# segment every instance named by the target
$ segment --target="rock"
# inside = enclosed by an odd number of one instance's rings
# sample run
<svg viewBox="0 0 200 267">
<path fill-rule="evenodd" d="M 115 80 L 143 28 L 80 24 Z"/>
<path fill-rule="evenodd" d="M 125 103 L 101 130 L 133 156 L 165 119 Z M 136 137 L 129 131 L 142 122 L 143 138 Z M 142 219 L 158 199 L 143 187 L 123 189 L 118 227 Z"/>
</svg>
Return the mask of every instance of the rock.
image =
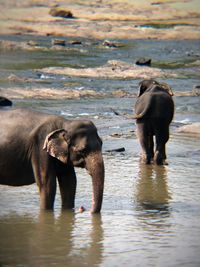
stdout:
<svg viewBox="0 0 200 267">
<path fill-rule="evenodd" d="M 145 66 L 151 66 L 151 59 L 139 58 L 141 59 L 138 59 L 135 63 L 136 65 Z"/>
<path fill-rule="evenodd" d="M 74 45 L 82 45 L 82 42 L 78 40 L 73 40 L 69 42 L 69 44 Z"/>
<path fill-rule="evenodd" d="M 114 133 L 110 135 L 111 137 L 118 138 L 122 137 L 122 134 L 116 133 Z"/>
<path fill-rule="evenodd" d="M 67 10 L 60 9 L 56 8 L 51 8 L 49 12 L 50 15 L 54 17 L 58 17 L 69 18 L 74 18 L 74 17 L 71 11 Z"/>
<path fill-rule="evenodd" d="M 82 213 L 86 210 L 82 205 L 79 209 L 79 212 Z"/>
<path fill-rule="evenodd" d="M 0 43 L 0 52 L 1 50 L 6 51 L 14 51 L 18 50 L 35 51 L 44 51 L 48 49 L 46 47 L 42 47 L 38 45 L 39 44 L 33 41 L 21 42 L 13 41 L 1 40 Z"/>
<path fill-rule="evenodd" d="M 200 134 L 200 122 L 195 122 L 197 123 L 193 123 L 189 125 L 187 125 L 181 126 L 181 127 L 177 129 L 177 132 L 181 133 L 196 134 Z"/>
<path fill-rule="evenodd" d="M 105 40 L 102 45 L 106 47 L 112 48 L 116 48 L 118 46 L 116 44 L 108 40 Z"/>
<path fill-rule="evenodd" d="M 200 90 L 200 84 L 196 85 L 194 85 L 194 89 Z"/>
<path fill-rule="evenodd" d="M 109 153 L 114 152 L 124 152 L 125 150 L 125 148 L 123 147 L 114 149 L 108 150 L 105 151 Z"/>
<path fill-rule="evenodd" d="M 0 97 L 0 107 L 11 106 L 12 106 L 12 101 L 5 97 L 1 96 Z"/>
<path fill-rule="evenodd" d="M 159 5 L 163 4 L 163 2 L 152 2 L 151 5 Z"/>
<path fill-rule="evenodd" d="M 141 67 L 126 62 L 114 60 L 109 60 L 105 65 L 101 66 L 86 68 L 54 67 L 49 67 L 41 69 L 39 70 L 46 73 L 49 73 L 61 75 L 76 76 L 83 77 L 98 78 L 121 79 L 128 79 L 132 78 L 141 79 L 146 79 L 150 77 L 153 79 L 153 78 L 170 77 L 177 77 L 177 74 L 174 73 L 170 71 L 167 71 L 155 68 L 151 68 L 144 66 L 145 67 L 139 66 Z M 123 93 L 123 90 L 118 90 L 118 93 Z"/>
<path fill-rule="evenodd" d="M 31 46 L 35 47 L 33 46 L 38 46 L 39 44 L 37 42 L 30 40 L 28 42 L 27 40 L 27 45 Z"/>
<path fill-rule="evenodd" d="M 65 46 L 66 42 L 65 44 L 65 40 L 59 39 L 52 39 L 52 45 L 53 45 Z"/>
</svg>

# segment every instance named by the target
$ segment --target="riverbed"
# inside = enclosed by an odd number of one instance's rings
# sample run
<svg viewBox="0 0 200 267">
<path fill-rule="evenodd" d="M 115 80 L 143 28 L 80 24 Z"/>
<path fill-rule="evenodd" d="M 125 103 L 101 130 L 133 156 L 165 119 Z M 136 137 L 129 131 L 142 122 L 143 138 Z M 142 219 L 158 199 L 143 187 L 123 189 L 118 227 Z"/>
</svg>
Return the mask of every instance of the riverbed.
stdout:
<svg viewBox="0 0 200 267">
<path fill-rule="evenodd" d="M 184 266 L 196 267 L 200 265 L 199 251 L 200 247 L 199 236 L 200 230 L 199 187 L 200 143 L 198 134 L 183 134 L 176 132 L 180 126 L 200 121 L 200 100 L 197 87 L 199 83 L 199 42 L 195 40 L 114 40 L 116 47 L 106 47 L 102 45 L 103 40 L 87 39 L 81 38 L 79 45 L 73 45 L 70 38 L 63 38 L 66 42 L 66 47 L 52 50 L 52 37 L 32 36 L 5 36 L 0 36 L 0 40 L 19 43 L 22 48 L 2 49 L 0 55 L 0 94 L 12 99 L 14 107 L 25 107 L 63 116 L 68 119 L 86 118 L 92 120 L 96 125 L 103 142 L 103 152 L 106 173 L 104 198 L 101 214 L 92 216 L 89 211 L 92 194 L 91 180 L 85 170 L 77 169 L 78 186 L 76 195 L 75 212 L 61 212 L 59 191 L 57 192 L 54 213 L 40 213 L 39 208 L 39 196 L 36 184 L 19 188 L 0 186 L 0 260 L 1 266 L 136 266 Z M 174 119 L 170 129 L 170 139 L 167 145 L 167 166 L 144 165 L 140 163 L 140 148 L 135 131 L 135 121 L 120 115 L 115 115 L 113 109 L 120 114 L 132 115 L 139 83 L 144 77 L 153 77 L 159 81 L 168 83 L 173 89 L 176 108 Z M 114 60 L 118 64 L 111 68 L 119 74 L 119 68 L 125 72 L 131 70 L 131 77 L 107 76 L 107 63 Z M 136 66 L 135 61 L 141 57 L 152 58 L 151 67 Z M 38 49 L 30 50 L 24 49 L 23 43 L 36 41 Z M 81 70 L 93 70 L 96 75 L 80 77 Z M 124 146 L 125 152 L 106 152 Z M 79 206 L 85 206 L 86 212 L 79 213 Z M 98 76 L 99 71 L 106 74 L 102 77 Z"/>
</svg>

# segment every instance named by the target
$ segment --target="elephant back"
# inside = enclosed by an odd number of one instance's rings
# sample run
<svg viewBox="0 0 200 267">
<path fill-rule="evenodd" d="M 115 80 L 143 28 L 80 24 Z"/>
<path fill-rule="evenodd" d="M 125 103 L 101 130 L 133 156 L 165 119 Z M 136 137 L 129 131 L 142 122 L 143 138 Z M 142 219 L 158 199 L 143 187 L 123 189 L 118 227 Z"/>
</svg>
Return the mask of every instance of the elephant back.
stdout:
<svg viewBox="0 0 200 267">
<path fill-rule="evenodd" d="M 155 92 L 147 91 L 138 98 L 135 105 L 135 113 L 141 117 L 139 118 L 165 118 L 169 120 L 170 123 L 172 119 L 174 112 L 174 103 L 172 97 L 167 93 L 156 89 Z"/>
</svg>

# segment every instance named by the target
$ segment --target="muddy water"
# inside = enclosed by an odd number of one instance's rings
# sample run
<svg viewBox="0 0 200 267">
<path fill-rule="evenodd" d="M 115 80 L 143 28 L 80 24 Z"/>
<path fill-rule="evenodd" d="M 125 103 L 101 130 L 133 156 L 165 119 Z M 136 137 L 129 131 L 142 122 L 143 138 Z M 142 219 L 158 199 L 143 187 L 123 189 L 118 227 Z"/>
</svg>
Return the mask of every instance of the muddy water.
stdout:
<svg viewBox="0 0 200 267">
<path fill-rule="evenodd" d="M 0 186 L 0 266 L 133 266 L 188 266 L 196 267 L 200 265 L 200 225 L 199 185 L 200 147 L 199 137 L 180 134 L 176 133 L 177 124 L 195 122 L 200 120 L 199 104 L 199 97 L 175 97 L 176 113 L 171 130 L 171 137 L 167 146 L 168 166 L 161 167 L 141 165 L 139 161 L 140 148 L 134 132 L 135 126 L 134 121 L 113 115 L 111 107 L 121 113 L 131 113 L 135 98 L 114 98 L 102 97 L 98 99 L 92 99 L 53 100 L 41 98 L 13 98 L 15 106 L 31 107 L 38 110 L 62 115 L 67 118 L 90 118 L 95 122 L 104 141 L 103 151 L 106 170 L 105 192 L 101 215 L 91 216 L 89 211 L 91 203 L 91 180 L 85 170 L 76 169 L 78 181 L 75 212 L 60 212 L 60 196 L 58 190 L 56 198 L 54 213 L 40 213 L 39 208 L 39 199 L 36 185 L 27 186 L 18 188 Z M 79 66 L 84 63 L 88 68 L 91 59 L 95 66 L 103 64 L 108 59 L 119 59 L 123 56 L 130 61 L 130 54 L 135 55 L 143 50 L 146 56 L 151 54 L 159 62 L 160 66 L 167 60 L 179 63 L 182 54 L 184 59 L 184 66 L 176 66 L 175 71 L 180 77 L 165 79 L 177 91 L 184 91 L 191 90 L 199 81 L 197 68 L 187 68 L 188 60 L 187 52 L 193 53 L 193 61 L 197 60 L 198 47 L 196 42 L 179 42 L 139 41 L 133 45 L 124 41 L 126 46 L 120 49 L 110 50 L 92 46 L 91 51 L 82 56 L 77 52 L 62 59 L 63 52 L 45 53 L 32 52 L 22 53 L 17 51 L 1 54 L 1 77 L 0 86 L 3 93 L 11 88 L 20 87 L 26 91 L 38 87 L 43 88 L 47 87 L 63 89 L 66 83 L 69 88 L 82 90 L 92 88 L 98 92 L 113 91 L 119 88 L 136 93 L 138 80 L 106 80 L 59 76 L 40 76 L 39 81 L 19 82 L 13 82 L 6 78 L 11 74 L 24 78 L 36 78 L 38 74 L 33 71 L 33 62 L 38 69 L 41 62 L 37 63 L 42 54 L 44 60 L 41 67 L 48 66 L 50 61 L 53 66 L 60 64 L 69 64 L 68 59 L 73 66 Z M 125 147 L 125 153 L 107 153 L 107 149 Z M 83 205 L 87 210 L 83 213 L 79 213 L 78 208 Z M 12 64 L 12 55 L 18 60 L 19 64 Z M 58 63 L 55 58 L 60 55 Z M 46 42 L 35 37 L 38 41 Z M 156 43 L 158 50 L 154 49 Z M 170 68 L 166 65 L 162 68 Z"/>
</svg>

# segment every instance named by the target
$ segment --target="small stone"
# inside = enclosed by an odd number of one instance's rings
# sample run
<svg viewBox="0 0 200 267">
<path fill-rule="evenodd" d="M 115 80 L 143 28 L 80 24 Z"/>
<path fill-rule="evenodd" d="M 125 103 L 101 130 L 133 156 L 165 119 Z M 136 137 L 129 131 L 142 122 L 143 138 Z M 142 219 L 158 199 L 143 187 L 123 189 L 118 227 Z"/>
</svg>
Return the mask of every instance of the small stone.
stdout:
<svg viewBox="0 0 200 267">
<path fill-rule="evenodd" d="M 118 148 L 109 150 L 107 150 L 105 151 L 109 153 L 114 152 L 124 152 L 125 150 L 125 148 L 123 147 Z"/>
<path fill-rule="evenodd" d="M 151 59 L 139 58 L 141 59 L 138 59 L 135 63 L 136 65 L 145 66 L 151 66 Z"/>
<path fill-rule="evenodd" d="M 69 44 L 74 45 L 82 45 L 82 42 L 78 40 L 73 40 L 69 42 Z"/>
<path fill-rule="evenodd" d="M 71 11 L 67 10 L 60 9 L 56 8 L 51 8 L 49 12 L 50 15 L 56 17 L 70 18 L 74 18 L 74 17 Z"/>
<path fill-rule="evenodd" d="M 65 40 L 57 39 L 53 39 L 52 41 L 52 45 L 66 46 L 65 45 Z"/>
<path fill-rule="evenodd" d="M 105 40 L 102 45 L 106 47 L 112 48 L 116 48 L 117 47 L 116 44 L 108 40 Z"/>
<path fill-rule="evenodd" d="M 38 46 L 38 43 L 34 41 L 30 40 L 28 42 L 27 40 L 27 45 L 32 46 Z"/>
<path fill-rule="evenodd" d="M 5 97 L 1 96 L 0 97 L 0 104 L 1 108 L 3 106 L 12 106 L 12 101 Z"/>
<path fill-rule="evenodd" d="M 86 210 L 82 205 L 79 209 L 79 212 L 82 213 Z"/>
</svg>

